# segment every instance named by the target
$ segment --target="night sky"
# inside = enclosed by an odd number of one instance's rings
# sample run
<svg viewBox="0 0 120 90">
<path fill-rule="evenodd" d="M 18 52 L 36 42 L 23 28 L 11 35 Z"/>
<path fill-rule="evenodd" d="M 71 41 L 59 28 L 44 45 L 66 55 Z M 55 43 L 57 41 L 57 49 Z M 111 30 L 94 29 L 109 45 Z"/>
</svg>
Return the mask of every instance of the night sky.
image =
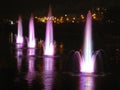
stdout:
<svg viewBox="0 0 120 90">
<path fill-rule="evenodd" d="M 47 12 L 49 3 L 51 4 L 53 11 L 57 13 L 60 12 L 60 13 L 65 12 L 72 12 L 70 13 L 74 12 L 72 13 L 76 12 L 81 9 L 87 9 L 97 6 L 113 7 L 120 7 L 120 0 L 4 0 L 0 2 L 0 16 L 7 16 L 11 15 L 12 16 L 20 14 L 24 14 L 33 12 L 34 14 L 34 12 L 37 13 L 43 14 Z"/>
</svg>

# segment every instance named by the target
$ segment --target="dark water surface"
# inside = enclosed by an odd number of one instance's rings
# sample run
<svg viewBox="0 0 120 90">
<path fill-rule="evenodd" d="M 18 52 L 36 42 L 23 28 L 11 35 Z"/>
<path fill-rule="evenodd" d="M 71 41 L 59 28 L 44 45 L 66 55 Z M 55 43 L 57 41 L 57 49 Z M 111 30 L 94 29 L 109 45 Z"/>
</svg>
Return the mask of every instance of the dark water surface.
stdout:
<svg viewBox="0 0 120 90">
<path fill-rule="evenodd" d="M 73 64 L 72 64 L 71 60 L 69 57 L 69 55 L 61 54 L 55 57 L 49 57 L 43 56 L 39 54 L 40 49 L 34 49 L 35 53 L 32 56 L 27 53 L 32 49 L 16 49 L 13 47 L 11 51 L 12 55 L 10 56 L 4 56 L 3 60 L 1 57 L 0 66 L 1 66 L 0 71 L 0 90 L 115 90 L 113 89 L 118 90 L 119 78 L 115 73 L 111 73 L 105 72 L 102 74 L 96 74 L 92 75 L 77 73 L 79 72 L 73 72 L 76 71 Z M 50 65 L 50 66 L 47 64 L 48 62 Z"/>
<path fill-rule="evenodd" d="M 15 29 L 16 28 L 5 27 L 1 27 L 2 31 L 0 31 L 0 40 L 1 44 L 0 49 L 0 90 L 119 90 L 120 84 L 119 69 L 120 64 L 113 61 L 110 61 L 110 57 L 115 54 L 110 55 L 109 57 L 109 53 L 112 52 L 111 48 L 107 47 L 107 48 L 104 46 L 106 41 L 105 42 L 104 38 L 107 34 L 110 35 L 110 33 L 115 34 L 119 34 L 117 33 L 112 33 L 112 30 L 106 26 L 106 28 L 104 24 L 102 27 L 98 26 L 94 26 L 93 30 L 94 30 L 93 38 L 94 37 L 96 38 L 93 40 L 95 49 L 99 49 L 104 48 L 102 49 L 107 50 L 105 56 L 106 54 L 107 58 L 104 58 L 103 67 L 104 69 L 103 74 L 87 75 L 83 75 L 85 74 L 78 73 L 78 65 L 76 61 L 72 59 L 71 52 L 73 50 L 78 50 L 82 48 L 83 34 L 84 25 L 78 26 L 80 25 L 72 25 L 74 26 L 68 25 L 63 25 L 61 29 L 59 26 L 54 26 L 54 37 L 59 45 L 61 42 L 65 45 L 63 50 L 58 49 L 57 51 L 57 55 L 54 56 L 56 57 L 47 57 L 43 56 L 42 51 L 43 53 L 42 49 L 38 48 L 37 48 L 33 50 L 25 48 L 20 49 L 16 49 L 15 45 L 9 43 L 9 30 Z M 36 35 L 40 34 L 40 36 L 43 40 L 44 34 L 43 36 L 44 31 L 41 31 L 41 33 L 38 32 Z M 33 52 L 32 56 L 27 53 L 29 52 L 31 51 Z M 98 37 L 102 35 L 104 36 L 102 37 Z M 50 66 L 47 64 L 49 62 Z M 79 32 L 79 28 L 81 28 L 80 30 Z M 71 30 L 69 33 L 69 29 Z M 94 31 L 97 30 L 98 28 L 98 31 Z M 104 32 L 102 31 L 107 30 Z"/>
</svg>

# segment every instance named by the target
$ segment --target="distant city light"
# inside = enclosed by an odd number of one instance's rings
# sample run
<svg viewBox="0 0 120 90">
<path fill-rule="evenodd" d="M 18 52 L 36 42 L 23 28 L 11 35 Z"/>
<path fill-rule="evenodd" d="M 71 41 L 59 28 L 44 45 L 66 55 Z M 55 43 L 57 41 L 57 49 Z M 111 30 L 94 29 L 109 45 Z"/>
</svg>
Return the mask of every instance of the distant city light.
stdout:
<svg viewBox="0 0 120 90">
<path fill-rule="evenodd" d="M 66 13 L 62 15 L 58 16 L 53 16 L 49 17 L 45 16 L 36 16 L 33 18 L 37 20 L 37 22 L 42 23 L 46 23 L 47 20 L 50 19 L 54 22 L 53 23 L 57 24 L 68 23 L 76 23 L 85 22 L 85 17 L 86 17 L 84 12 L 81 12 L 76 14 L 72 13 L 74 14 L 70 13 Z M 106 20 L 105 20 L 105 16 L 104 16 L 107 11 L 108 13 L 108 9 L 103 7 L 98 7 L 94 8 L 91 10 L 92 16 L 93 21 L 100 22 L 104 20 L 106 21 L 103 22 L 108 23 L 114 23 L 115 21 L 110 18 L 106 18 Z M 7 22 L 11 25 L 13 25 L 17 23 L 15 20 L 7 19 L 6 19 L 1 22 L 7 23 Z"/>
</svg>

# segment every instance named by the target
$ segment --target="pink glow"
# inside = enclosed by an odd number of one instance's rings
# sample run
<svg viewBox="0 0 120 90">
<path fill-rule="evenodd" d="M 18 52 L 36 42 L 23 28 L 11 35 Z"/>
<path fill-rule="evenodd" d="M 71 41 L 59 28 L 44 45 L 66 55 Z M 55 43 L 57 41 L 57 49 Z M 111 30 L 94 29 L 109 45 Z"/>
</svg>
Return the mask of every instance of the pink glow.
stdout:
<svg viewBox="0 0 120 90">
<path fill-rule="evenodd" d="M 30 57 L 28 61 L 28 72 L 34 72 L 34 57 Z"/>
<path fill-rule="evenodd" d="M 89 11 L 87 15 L 86 23 L 85 30 L 84 44 L 84 49 L 83 54 L 84 52 L 83 56 L 84 54 L 84 59 L 86 62 L 91 61 L 92 51 L 92 35 L 91 31 L 92 33 L 91 24 L 92 24 L 91 19 L 91 12 Z"/>
<path fill-rule="evenodd" d="M 28 68 L 29 72 L 34 72 L 34 57 L 29 57 L 28 64 Z M 28 56 L 34 56 L 35 54 L 35 49 L 28 49 Z"/>
<path fill-rule="evenodd" d="M 53 90 L 53 88 L 52 88 L 54 84 L 54 77 L 53 73 L 44 73 L 43 79 L 44 89 L 45 90 Z"/>
<path fill-rule="evenodd" d="M 43 78 L 44 90 L 52 90 L 52 88 L 53 84 L 52 86 L 54 79 L 54 59 L 50 57 L 44 57 L 44 61 L 43 66 L 44 66 L 43 71 L 44 73 Z"/>
<path fill-rule="evenodd" d="M 34 19 L 32 15 L 31 16 L 29 23 L 29 34 L 28 47 L 31 48 L 35 48 L 36 46 L 35 36 L 34 27 Z"/>
<path fill-rule="evenodd" d="M 92 18 L 90 10 L 87 15 L 86 24 L 85 28 L 85 32 L 84 43 L 83 52 L 79 53 L 81 52 L 76 51 L 75 54 L 76 54 L 78 59 L 79 59 L 80 66 L 79 69 L 80 67 L 80 72 L 84 73 L 82 72 L 87 73 L 94 73 L 95 67 L 95 66 L 96 52 L 93 56 L 92 49 Z"/>
<path fill-rule="evenodd" d="M 16 43 L 23 44 L 24 40 L 23 38 L 23 34 L 22 21 L 21 17 L 19 15 L 18 22 L 18 30 L 16 39 Z"/>
<path fill-rule="evenodd" d="M 44 51 L 44 55 L 49 56 L 53 56 L 54 54 L 54 49 L 53 36 L 53 28 L 52 15 L 51 7 L 49 7 L 48 18 L 46 26 L 46 35 L 45 40 Z"/>
<path fill-rule="evenodd" d="M 95 83 L 94 82 L 94 77 L 90 76 L 81 76 L 79 82 L 80 82 L 79 85 L 79 90 L 94 90 Z"/>
<path fill-rule="evenodd" d="M 34 55 L 35 55 L 35 49 L 28 49 L 28 60 L 27 59 L 28 63 L 28 71 L 26 76 L 26 80 L 27 80 L 29 85 L 31 85 L 33 80 L 35 77 L 35 66 L 34 68 L 35 64 L 35 57 L 29 57 L 29 56 Z"/>
<path fill-rule="evenodd" d="M 86 23 L 85 30 L 85 35 L 84 46 L 83 55 L 82 59 L 80 63 L 81 68 L 81 72 L 93 73 L 94 71 L 94 62 L 95 60 L 93 55 L 92 54 L 92 21 L 91 12 L 89 11 L 87 15 Z"/>
<path fill-rule="evenodd" d="M 23 58 L 19 57 L 23 55 L 22 49 L 18 49 L 16 52 L 17 58 L 17 66 L 18 72 L 21 72 L 21 69 L 22 59 Z"/>
<path fill-rule="evenodd" d="M 35 54 L 35 49 L 34 48 L 30 48 L 29 50 L 28 48 L 28 55 L 30 56 L 34 56 Z"/>
<path fill-rule="evenodd" d="M 54 59 L 51 57 L 44 57 L 44 71 L 47 72 L 45 71 L 49 72 L 53 72 L 54 70 Z"/>
</svg>

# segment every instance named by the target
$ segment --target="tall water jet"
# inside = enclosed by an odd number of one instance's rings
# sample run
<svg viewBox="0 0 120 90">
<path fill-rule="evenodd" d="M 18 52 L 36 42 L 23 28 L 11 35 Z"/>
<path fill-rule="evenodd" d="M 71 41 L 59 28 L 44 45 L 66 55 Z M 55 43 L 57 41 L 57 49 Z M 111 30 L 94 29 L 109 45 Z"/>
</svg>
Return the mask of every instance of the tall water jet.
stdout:
<svg viewBox="0 0 120 90">
<path fill-rule="evenodd" d="M 53 26 L 52 15 L 52 11 L 50 6 L 49 8 L 48 17 L 46 25 L 46 34 L 44 48 L 44 55 L 49 56 L 53 56 L 54 54 L 54 48 L 53 35 Z"/>
<path fill-rule="evenodd" d="M 78 57 L 80 65 L 80 72 L 85 73 L 90 73 L 88 74 L 94 73 L 95 69 L 95 64 L 96 54 L 98 53 L 93 54 L 92 51 L 93 53 L 92 44 L 92 18 L 90 10 L 87 15 L 85 28 L 85 32 L 84 35 L 85 33 L 84 37 L 85 35 L 84 40 L 83 53 L 81 53 L 77 51 L 75 53 Z"/>
<path fill-rule="evenodd" d="M 18 30 L 17 28 L 18 32 L 17 30 L 16 43 L 19 44 L 23 44 L 24 43 L 23 34 L 22 21 L 21 16 L 19 16 L 18 21 Z"/>
<path fill-rule="evenodd" d="M 31 15 L 29 23 L 29 33 L 28 44 L 28 48 L 35 48 L 36 46 L 35 34 L 34 27 L 34 19 L 32 15 Z"/>
<path fill-rule="evenodd" d="M 80 66 L 81 64 L 81 72 L 86 72 L 90 73 L 94 72 L 94 61 L 95 61 L 92 54 L 92 18 L 90 10 L 87 15 L 86 23 L 85 28 L 85 32 L 84 43 L 83 56 L 81 62 Z"/>
</svg>

